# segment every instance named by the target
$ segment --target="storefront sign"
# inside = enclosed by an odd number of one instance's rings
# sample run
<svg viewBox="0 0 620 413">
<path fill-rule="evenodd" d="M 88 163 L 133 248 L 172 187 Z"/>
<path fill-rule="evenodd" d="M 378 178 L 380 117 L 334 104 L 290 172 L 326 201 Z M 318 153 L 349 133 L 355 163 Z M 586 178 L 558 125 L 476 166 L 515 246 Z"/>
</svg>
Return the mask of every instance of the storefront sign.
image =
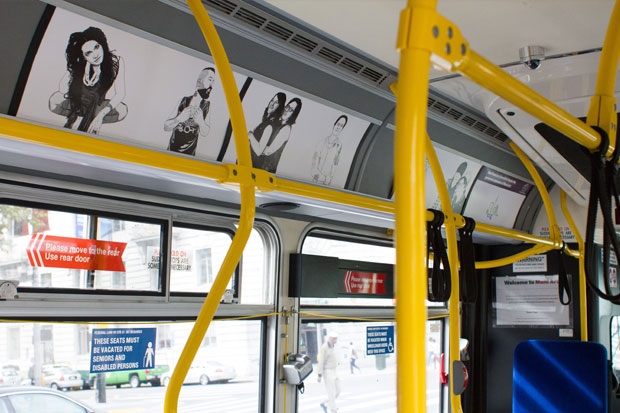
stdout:
<svg viewBox="0 0 620 413">
<path fill-rule="evenodd" d="M 75 269 L 125 272 L 122 256 L 127 244 L 119 242 L 74 238 L 37 234 L 33 234 L 27 248 L 27 255 L 31 265 L 35 267 L 46 267 Z"/>
<path fill-rule="evenodd" d="M 117 371 L 153 368 L 155 364 L 156 336 L 156 328 L 113 328 L 109 329 L 93 329 L 92 334 L 90 373 L 99 373 Z"/>
</svg>

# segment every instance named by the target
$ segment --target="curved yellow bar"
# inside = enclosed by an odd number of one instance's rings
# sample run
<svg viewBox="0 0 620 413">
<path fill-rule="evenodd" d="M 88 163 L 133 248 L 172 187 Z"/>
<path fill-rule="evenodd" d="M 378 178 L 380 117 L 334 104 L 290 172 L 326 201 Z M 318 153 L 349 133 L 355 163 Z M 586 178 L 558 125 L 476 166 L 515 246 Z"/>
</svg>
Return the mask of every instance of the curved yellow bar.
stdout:
<svg viewBox="0 0 620 413">
<path fill-rule="evenodd" d="M 506 257 L 500 259 L 485 261 L 479 261 L 475 263 L 475 269 L 486 269 L 499 267 L 511 264 L 515 262 L 536 254 L 540 254 L 548 251 L 554 248 L 552 246 L 544 245 L 536 245 L 528 249 L 519 253 Z"/>
<path fill-rule="evenodd" d="M 620 55 L 620 43 L 618 40 L 620 37 L 620 2 L 615 2 L 611 17 L 607 29 L 598 69 L 597 78 L 595 89 L 595 95 L 600 96 L 606 96 L 613 97 L 614 95 L 616 77 Z"/>
<path fill-rule="evenodd" d="M 562 248 L 563 244 L 561 234 L 555 215 L 552 203 L 548 192 L 538 172 L 526 154 L 513 142 L 508 143 L 515 153 L 517 155 L 528 171 L 533 179 L 541 197 L 548 217 L 550 229 L 550 238 L 555 244 L 555 248 Z"/>
<path fill-rule="evenodd" d="M 240 222 L 230 247 L 226 255 L 212 287 L 207 296 L 176 366 L 167 389 L 164 404 L 164 413 L 177 413 L 178 399 L 181 387 L 193 360 L 202 342 L 236 266 L 240 259 L 252 229 L 255 211 L 255 184 L 249 174 L 241 178 L 240 190 L 241 202 Z M 235 142 L 238 159 L 240 166 L 251 167 L 251 159 L 247 134 L 247 129 L 237 88 L 231 68 L 218 35 L 205 9 L 200 0 L 187 0 L 189 5 L 205 37 L 210 49 L 221 79 L 229 109 L 232 127 L 236 137 Z"/>
<path fill-rule="evenodd" d="M 451 276 L 451 293 L 449 301 L 449 342 L 450 372 L 452 378 L 453 372 L 454 361 L 460 360 L 460 308 L 459 273 L 458 250 L 456 236 L 456 228 L 453 211 L 450 200 L 444 175 L 435 151 L 433 147 L 430 139 L 427 134 L 426 139 L 426 155 L 430 165 L 439 196 L 443 213 L 446 217 L 444 223 L 446 231 L 448 254 Z M 453 412 L 462 412 L 461 396 L 454 393 L 454 391 L 450 391 L 451 404 Z"/>
<path fill-rule="evenodd" d="M 586 292 L 587 290 L 585 268 L 585 252 L 584 241 L 580 234 L 577 226 L 573 219 L 567 206 L 566 197 L 566 193 L 561 189 L 561 204 L 562 210 L 571 230 L 573 233 L 578 244 L 579 254 L 578 258 L 579 262 L 579 279 L 580 301 L 580 319 L 581 337 L 582 341 L 588 341 L 588 332 L 587 325 L 588 327 L 587 314 L 587 297 Z"/>
</svg>

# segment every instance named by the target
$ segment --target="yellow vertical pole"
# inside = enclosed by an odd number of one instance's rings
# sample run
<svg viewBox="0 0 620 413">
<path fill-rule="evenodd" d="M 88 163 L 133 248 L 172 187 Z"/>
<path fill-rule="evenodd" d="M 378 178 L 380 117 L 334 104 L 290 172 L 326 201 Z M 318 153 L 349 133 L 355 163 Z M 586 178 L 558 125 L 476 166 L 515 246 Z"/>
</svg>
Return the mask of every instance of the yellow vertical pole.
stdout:
<svg viewBox="0 0 620 413">
<path fill-rule="evenodd" d="M 236 266 L 240 259 L 252 229 L 255 211 L 255 184 L 251 175 L 251 159 L 247 134 L 247 129 L 237 88 L 229 62 L 217 33 L 205 9 L 200 0 L 188 0 L 188 4 L 194 15 L 208 44 L 221 79 L 230 113 L 232 127 L 236 137 L 235 142 L 239 167 L 233 171 L 240 175 L 240 185 L 241 207 L 239 226 L 211 289 L 202 307 L 173 373 L 165 395 L 164 408 L 164 413 L 176 413 L 181 386 L 215 313 Z"/>
<path fill-rule="evenodd" d="M 459 279 L 459 269 L 455 219 L 455 215 L 452 209 L 445 179 L 437 156 L 430 139 L 427 134 L 426 139 L 426 155 L 430 165 L 438 191 L 443 213 L 445 216 L 444 226 L 445 226 L 451 275 L 451 293 L 449 301 L 449 344 L 450 366 L 450 377 L 453 377 L 454 361 L 460 360 L 460 302 Z M 462 412 L 461 397 L 455 394 L 450 384 L 450 399 L 453 412 Z"/>
<path fill-rule="evenodd" d="M 424 179 L 424 155 L 426 131 L 426 107 L 428 92 L 428 75 L 430 67 L 430 52 L 408 47 L 409 31 L 411 27 L 411 11 L 414 6 L 436 9 L 436 0 L 409 0 L 407 9 L 401 11 L 398 45 L 401 53 L 396 110 L 395 151 L 394 179 L 395 183 L 396 257 L 396 327 L 399 350 L 397 356 L 397 406 L 400 413 L 426 412 L 425 330 L 426 322 L 425 300 L 427 293 L 426 248 L 426 221 Z"/>
<path fill-rule="evenodd" d="M 561 189 L 561 208 L 578 244 L 579 256 L 579 280 L 580 302 L 581 337 L 582 341 L 588 341 L 588 333 L 587 328 L 588 324 L 587 315 L 587 294 L 586 296 L 587 287 L 585 269 L 585 251 L 584 242 L 574 221 L 567 206 L 566 197 L 566 193 Z"/>
</svg>

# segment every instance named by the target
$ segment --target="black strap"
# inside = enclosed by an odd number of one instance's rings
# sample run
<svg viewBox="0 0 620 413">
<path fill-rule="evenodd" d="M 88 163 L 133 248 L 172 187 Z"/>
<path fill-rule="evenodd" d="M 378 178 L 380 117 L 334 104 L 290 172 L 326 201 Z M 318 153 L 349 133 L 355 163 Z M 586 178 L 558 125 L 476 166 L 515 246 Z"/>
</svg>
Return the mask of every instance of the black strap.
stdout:
<svg viewBox="0 0 620 413">
<path fill-rule="evenodd" d="M 431 209 L 434 215 L 433 220 L 427 222 L 427 248 L 432 249 L 434 256 L 432 270 L 429 270 L 430 277 L 429 281 L 428 300 L 435 302 L 444 302 L 449 300 L 451 292 L 451 278 L 450 267 L 447 253 L 441 233 L 441 227 L 444 220 L 443 212 Z M 427 269 L 429 264 L 430 252 L 427 255 Z"/>
<path fill-rule="evenodd" d="M 561 304 L 566 305 L 570 304 L 572 300 L 572 292 L 567 274 L 566 267 L 564 259 L 564 252 L 565 244 L 562 250 L 556 250 L 558 261 L 558 290 L 559 300 Z M 567 297 L 565 302 L 564 297 Z"/>
<path fill-rule="evenodd" d="M 591 155 L 591 185 L 587 219 L 585 250 L 585 259 L 586 279 L 588 287 L 600 297 L 615 304 L 620 304 L 620 294 L 612 294 L 609 284 L 609 248 L 612 247 L 617 257 L 620 256 L 620 247 L 615 230 L 612 212 L 612 195 L 616 203 L 616 207 L 620 206 L 617 195 L 616 180 L 618 172 L 617 163 L 608 166 L 606 155 L 609 145 L 608 135 L 600 128 L 592 126 L 601 136 L 600 150 Z M 604 228 L 603 261 L 603 277 L 606 292 L 601 291 L 598 287 L 598 275 L 596 263 L 599 258 L 595 256 L 594 233 L 599 204 L 602 212 Z M 618 155 L 615 150 L 613 159 L 617 159 Z"/>
<path fill-rule="evenodd" d="M 462 302 L 474 303 L 477 299 L 477 282 L 475 266 L 475 251 L 472 234 L 475 229 L 476 222 L 472 218 L 464 217 L 465 221 L 465 226 L 459 230 L 459 241 L 458 248 L 459 252 L 460 272 L 459 282 L 460 290 L 460 298 Z"/>
</svg>

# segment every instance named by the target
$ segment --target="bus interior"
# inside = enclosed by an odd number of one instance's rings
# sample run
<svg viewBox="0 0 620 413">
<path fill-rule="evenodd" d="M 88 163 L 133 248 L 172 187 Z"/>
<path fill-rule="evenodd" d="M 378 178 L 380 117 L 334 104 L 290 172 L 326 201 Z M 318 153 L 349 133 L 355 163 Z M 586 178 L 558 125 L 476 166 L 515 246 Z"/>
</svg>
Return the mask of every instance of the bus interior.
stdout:
<svg viewBox="0 0 620 413">
<path fill-rule="evenodd" d="M 0 0 L 0 397 L 0 412 L 337 412 L 620 412 L 620 328 L 618 159 L 616 147 L 620 6 L 607 0 Z"/>
</svg>

